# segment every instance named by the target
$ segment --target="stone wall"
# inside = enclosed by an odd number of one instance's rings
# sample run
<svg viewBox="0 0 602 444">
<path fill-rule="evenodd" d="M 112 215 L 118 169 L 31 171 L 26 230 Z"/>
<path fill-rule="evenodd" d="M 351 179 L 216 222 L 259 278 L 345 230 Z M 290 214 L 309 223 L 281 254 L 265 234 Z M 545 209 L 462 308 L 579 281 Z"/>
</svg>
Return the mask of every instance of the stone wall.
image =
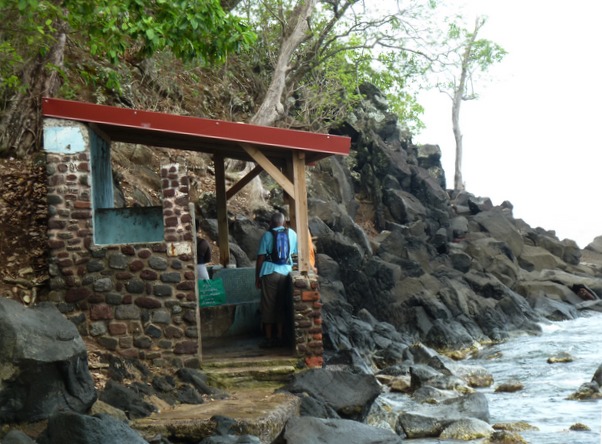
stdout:
<svg viewBox="0 0 602 444">
<path fill-rule="evenodd" d="M 97 136 L 84 125 L 73 122 L 60 121 L 62 125 L 81 131 L 86 147 L 75 152 L 47 147 L 48 195 L 49 211 L 48 238 L 50 253 L 51 290 L 49 297 L 69 319 L 75 323 L 82 336 L 92 338 L 103 348 L 128 356 L 149 360 L 156 365 L 198 366 L 198 343 L 196 281 L 192 243 L 194 235 L 188 203 L 188 178 L 185 170 L 175 163 L 161 168 L 164 241 L 144 244 L 94 245 L 90 154 L 90 146 Z"/>
</svg>

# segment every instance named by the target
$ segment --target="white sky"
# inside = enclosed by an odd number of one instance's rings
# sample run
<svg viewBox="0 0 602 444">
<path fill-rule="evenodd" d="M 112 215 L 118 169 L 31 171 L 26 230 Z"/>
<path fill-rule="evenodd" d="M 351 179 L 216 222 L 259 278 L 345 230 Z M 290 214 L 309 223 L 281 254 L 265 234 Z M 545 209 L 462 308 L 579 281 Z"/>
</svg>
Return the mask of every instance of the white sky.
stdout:
<svg viewBox="0 0 602 444">
<path fill-rule="evenodd" d="M 471 8 L 478 13 L 489 16 L 480 36 L 497 42 L 508 51 L 507 57 L 490 71 L 495 80 L 479 90 L 480 99 L 462 103 L 460 125 L 464 138 L 463 177 L 467 190 L 477 196 L 490 197 L 496 206 L 508 199 L 514 206 L 514 217 L 524 219 L 529 225 L 555 231 L 560 239 L 574 239 L 582 249 L 602 232 L 602 201 L 598 200 L 599 170 L 602 166 L 601 112 L 602 100 L 602 0 L 471 0 Z M 442 93 L 432 92 L 423 96 L 421 101 L 426 109 L 423 119 L 428 128 L 413 139 L 415 143 L 432 143 L 441 146 L 448 188 L 453 188 L 455 146 L 451 126 L 451 100 Z"/>
</svg>

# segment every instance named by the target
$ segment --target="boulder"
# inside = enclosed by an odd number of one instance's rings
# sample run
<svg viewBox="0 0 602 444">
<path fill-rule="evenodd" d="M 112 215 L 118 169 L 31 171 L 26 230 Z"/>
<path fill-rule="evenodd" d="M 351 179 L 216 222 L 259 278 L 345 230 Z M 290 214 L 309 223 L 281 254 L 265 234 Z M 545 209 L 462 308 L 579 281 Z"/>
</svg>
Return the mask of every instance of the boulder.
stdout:
<svg viewBox="0 0 602 444">
<path fill-rule="evenodd" d="M 471 334 L 466 330 L 462 324 L 454 320 L 442 319 L 436 318 L 433 322 L 432 328 L 428 332 L 424 340 L 426 344 L 437 349 L 444 350 L 453 350 L 462 349 L 474 345 L 475 340 Z"/>
<path fill-rule="evenodd" d="M 505 241 L 500 241 L 491 237 L 483 237 L 483 235 L 470 233 L 466 239 L 466 248 L 465 252 L 471 256 L 480 266 L 484 270 L 493 275 L 509 288 L 515 285 L 519 275 L 519 267 L 514 254 Z"/>
<path fill-rule="evenodd" d="M 249 258 L 253 260 L 256 258 L 258 246 L 262 237 L 265 232 L 265 230 L 249 219 L 240 217 L 231 222 L 229 229 L 230 234 L 236 241 L 236 242 Z"/>
<path fill-rule="evenodd" d="M 502 211 L 494 209 L 490 211 L 483 211 L 474 216 L 474 220 L 481 226 L 483 230 L 490 234 L 494 238 L 499 241 L 504 242 L 510 249 L 515 258 L 521 255 L 524 245 L 521 234 Z"/>
<path fill-rule="evenodd" d="M 574 319 L 578 316 L 578 312 L 576 308 L 568 304 L 543 296 L 538 296 L 533 298 L 529 298 L 529 302 L 535 311 L 551 321 L 561 321 Z"/>
<path fill-rule="evenodd" d="M 300 417 L 296 418 L 291 418 L 287 423 L 284 434 L 284 438 L 287 444 L 327 443 L 330 444 L 398 444 L 403 441 L 399 436 L 390 430 L 374 427 L 369 425 L 354 421 L 342 419 L 324 419 L 308 417 Z"/>
<path fill-rule="evenodd" d="M 341 417 L 360 420 L 364 418 L 373 402 L 381 392 L 381 387 L 374 375 L 362 374 L 355 374 L 345 371 L 332 371 L 325 369 L 310 369 L 294 376 L 294 380 L 286 385 L 283 389 L 295 394 L 306 393 L 315 398 L 323 401 L 334 409 Z"/>
<path fill-rule="evenodd" d="M 452 422 L 443 418 L 412 412 L 403 412 L 398 415 L 397 429 L 402 430 L 409 439 L 426 438 L 433 437 L 438 437 L 447 425 L 448 425 Z"/>
<path fill-rule="evenodd" d="M 493 383 L 494 380 L 492 374 L 485 368 L 483 366 L 462 364 L 454 361 L 448 357 L 437 355 L 429 360 L 429 365 L 444 374 L 456 376 L 465 381 L 470 387 L 479 388 L 490 387 Z"/>
<path fill-rule="evenodd" d="M 562 245 L 564 246 L 564 250 L 561 259 L 568 264 L 575 265 L 579 265 L 581 260 L 582 254 L 581 250 L 574 240 L 566 239 L 562 241 Z"/>
<path fill-rule="evenodd" d="M 546 269 L 552 269 L 560 267 L 562 264 L 562 260 L 545 249 L 541 247 L 539 247 L 524 245 L 523 250 L 518 259 L 520 266 L 527 271 L 540 271 Z"/>
<path fill-rule="evenodd" d="M 384 203 L 388 208 L 394 221 L 401 224 L 407 224 L 426 217 L 426 209 L 418 199 L 413 195 L 402 190 L 388 189 L 383 192 Z"/>
<path fill-rule="evenodd" d="M 2 439 L 2 444 L 36 444 L 36 442 L 25 433 L 17 429 L 13 429 L 8 432 Z"/>
<path fill-rule="evenodd" d="M 88 369 L 87 352 L 83 341 L 74 324 L 67 320 L 52 303 L 42 303 L 32 308 L 26 307 L 15 301 L 0 297 L 0 369 L 0 423 L 9 422 L 31 422 L 46 419 L 59 410 L 84 412 L 88 410 L 96 400 L 97 396 L 93 381 Z"/>
<path fill-rule="evenodd" d="M 365 424 L 383 429 L 386 429 L 395 432 L 395 428 L 397 421 L 397 414 L 395 411 L 396 407 L 395 403 L 383 397 L 378 397 L 374 403 L 373 403 L 365 421 Z"/>
<path fill-rule="evenodd" d="M 154 406 L 144 400 L 144 396 L 138 390 L 126 387 L 112 380 L 109 380 L 100 395 L 100 400 L 108 404 L 125 412 L 129 419 L 143 418 L 149 415 L 157 409 Z"/>
<path fill-rule="evenodd" d="M 585 247 L 586 250 L 589 250 L 599 254 L 602 254 L 602 236 L 597 236 L 592 242 Z"/>
<path fill-rule="evenodd" d="M 451 399 L 442 402 L 438 413 L 444 417 L 458 419 L 468 417 L 476 418 L 489 423 L 490 417 L 488 402 L 486 396 L 482 393 L 472 393 L 466 395 Z"/>
<path fill-rule="evenodd" d="M 38 440 L 38 444 L 121 444 L 125 443 L 132 444 L 148 444 L 137 431 L 130 428 L 127 424 L 108 415 L 99 414 L 101 415 L 90 416 L 72 412 L 60 412 L 52 416 L 48 421 L 48 427 Z"/>
</svg>

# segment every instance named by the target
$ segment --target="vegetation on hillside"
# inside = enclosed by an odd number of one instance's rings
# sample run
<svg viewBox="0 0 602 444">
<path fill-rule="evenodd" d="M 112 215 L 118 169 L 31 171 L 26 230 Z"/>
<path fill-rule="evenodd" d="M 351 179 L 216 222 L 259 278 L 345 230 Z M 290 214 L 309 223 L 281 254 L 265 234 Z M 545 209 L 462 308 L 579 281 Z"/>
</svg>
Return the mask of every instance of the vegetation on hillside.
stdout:
<svg viewBox="0 0 602 444">
<path fill-rule="evenodd" d="M 0 25 L 0 156 L 5 158 L 4 172 L 11 175 L 2 183 L 17 193 L 31 191 L 41 198 L 44 179 L 39 156 L 41 148 L 41 98 L 48 96 L 119 106 L 324 132 L 346 118 L 352 108 L 362 99 L 359 86 L 368 81 L 387 93 L 389 106 L 409 129 L 419 129 L 422 109 L 415 97 L 420 87 L 427 86 L 426 75 L 449 55 L 450 36 L 436 27 L 434 14 L 442 1 L 393 0 L 376 4 L 357 0 L 220 0 L 193 1 L 103 0 L 92 2 L 81 0 L 0 0 L 0 9 L 6 25 Z M 34 241 L 28 250 L 12 255 L 11 277 L 33 268 L 36 282 L 44 280 L 44 237 L 43 216 L 44 201 L 39 201 L 26 211 L 8 196 L 0 204 L 10 216 L 1 228 L 0 249 L 5 252 Z M 13 222 L 21 213 L 28 223 Z M 115 175 L 127 176 L 126 170 Z"/>
<path fill-rule="evenodd" d="M 0 151 L 21 157 L 40 149 L 40 100 L 44 95 L 151 109 L 157 108 L 203 116 L 216 116 L 261 124 L 294 127 L 322 131 L 348 114 L 349 109 L 360 100 L 359 86 L 367 80 L 388 93 L 390 104 L 409 128 L 420 128 L 421 107 L 414 98 L 425 75 L 446 53 L 447 35 L 438 31 L 434 23 L 434 13 L 440 1 L 392 0 L 387 8 L 355 0 L 290 0 L 188 1 L 102 0 L 95 2 L 64 0 L 58 4 L 48 0 L 0 0 L 0 11 L 10 27 L 0 28 Z M 138 93 L 149 90 L 158 92 L 167 103 L 149 103 Z M 234 9 L 226 13 L 221 6 Z"/>
</svg>

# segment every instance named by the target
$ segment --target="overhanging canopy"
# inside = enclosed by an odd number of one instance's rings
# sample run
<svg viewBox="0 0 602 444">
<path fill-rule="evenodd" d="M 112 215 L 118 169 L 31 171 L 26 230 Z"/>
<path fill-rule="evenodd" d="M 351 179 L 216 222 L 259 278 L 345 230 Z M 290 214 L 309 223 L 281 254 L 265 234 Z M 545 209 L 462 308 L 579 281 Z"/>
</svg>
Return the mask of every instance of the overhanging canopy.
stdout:
<svg viewBox="0 0 602 444">
<path fill-rule="evenodd" d="M 306 165 L 334 154 L 349 155 L 350 139 L 346 137 L 225 121 L 139 110 L 50 98 L 44 98 L 42 108 L 43 116 L 80 121 L 94 124 L 114 141 L 178 149 L 222 155 L 223 157 L 249 161 L 255 161 L 240 144 L 249 144 L 256 148 L 275 164 L 280 164 L 288 158 L 291 151 L 304 151 Z"/>
<path fill-rule="evenodd" d="M 228 228 L 226 206 L 227 200 L 240 190 L 263 170 L 270 174 L 282 187 L 290 198 L 291 222 L 298 231 L 299 249 L 299 270 L 306 273 L 309 269 L 309 243 L 307 227 L 307 197 L 304 166 L 333 155 L 349 155 L 351 138 L 339 136 L 194 117 L 116 107 L 51 98 L 43 98 L 42 113 L 44 117 L 79 121 L 93 125 L 113 141 L 185 150 L 212 154 L 215 166 L 220 258 L 224 266 L 229 263 Z M 258 165 L 229 190 L 225 189 L 224 157 L 254 162 Z"/>
</svg>

